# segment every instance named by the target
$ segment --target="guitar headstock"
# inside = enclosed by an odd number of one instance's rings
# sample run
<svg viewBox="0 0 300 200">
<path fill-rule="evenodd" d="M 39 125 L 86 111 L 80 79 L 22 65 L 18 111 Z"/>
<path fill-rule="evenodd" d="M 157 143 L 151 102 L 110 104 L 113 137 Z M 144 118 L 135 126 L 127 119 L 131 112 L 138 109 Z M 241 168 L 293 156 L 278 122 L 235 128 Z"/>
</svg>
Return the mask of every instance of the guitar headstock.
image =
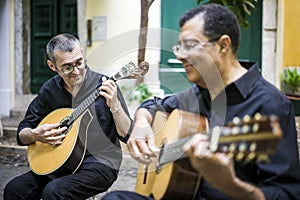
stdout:
<svg viewBox="0 0 300 200">
<path fill-rule="evenodd" d="M 270 155 L 274 153 L 279 142 L 282 136 L 282 132 L 277 117 L 273 115 L 267 116 L 257 114 L 253 117 L 246 116 L 242 119 L 238 118 L 234 118 L 232 122 L 228 123 L 228 125 L 224 127 L 214 127 L 211 131 L 210 149 L 214 152 L 221 152 L 225 153 L 229 156 L 238 161 L 250 162 L 254 160 L 263 161 L 265 162 L 268 161 Z"/>
<path fill-rule="evenodd" d="M 149 69 L 149 65 L 146 61 L 142 62 L 138 65 L 137 66 L 134 62 L 130 62 L 128 63 L 124 66 L 114 75 L 111 78 L 116 81 L 118 80 L 125 79 L 135 79 L 143 77 L 148 71 Z"/>
</svg>

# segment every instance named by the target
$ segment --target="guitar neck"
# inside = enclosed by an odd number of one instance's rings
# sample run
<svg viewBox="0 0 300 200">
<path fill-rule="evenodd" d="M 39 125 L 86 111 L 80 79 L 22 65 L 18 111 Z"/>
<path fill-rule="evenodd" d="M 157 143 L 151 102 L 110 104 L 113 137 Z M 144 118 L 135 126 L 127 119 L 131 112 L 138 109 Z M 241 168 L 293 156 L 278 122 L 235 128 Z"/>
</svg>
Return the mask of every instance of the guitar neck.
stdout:
<svg viewBox="0 0 300 200">
<path fill-rule="evenodd" d="M 71 114 L 71 117 L 67 123 L 67 126 L 69 126 L 88 108 L 100 95 L 100 90 L 98 87 L 94 92 L 79 105 Z"/>
<path fill-rule="evenodd" d="M 147 73 L 149 68 L 149 64 L 147 62 L 143 62 L 138 66 L 134 64 L 136 63 L 130 62 L 129 63 L 122 67 L 116 74 L 111 77 L 110 76 L 110 80 L 117 81 L 123 79 L 136 79 L 142 77 Z M 100 95 L 101 90 L 98 87 L 94 92 L 77 107 L 70 115 L 70 116 L 67 117 L 60 123 L 64 126 L 69 126 L 89 107 Z"/>
<path fill-rule="evenodd" d="M 276 117 L 273 116 L 269 119 L 255 122 L 255 121 L 251 124 L 244 124 L 240 126 L 230 127 L 219 127 L 217 126 L 205 133 L 202 134 L 208 134 L 208 140 L 210 143 L 209 149 L 213 152 L 221 152 L 227 154 L 233 158 L 238 161 L 246 160 L 247 161 L 251 161 L 256 159 L 260 161 L 267 161 L 269 155 L 273 154 L 282 136 L 282 132 L 280 126 Z M 188 157 L 182 148 L 185 143 L 194 136 L 189 136 L 180 139 L 173 143 L 169 144 L 163 144 L 160 151 L 157 166 L 161 166 L 168 163 L 174 162 L 180 159 Z"/>
</svg>

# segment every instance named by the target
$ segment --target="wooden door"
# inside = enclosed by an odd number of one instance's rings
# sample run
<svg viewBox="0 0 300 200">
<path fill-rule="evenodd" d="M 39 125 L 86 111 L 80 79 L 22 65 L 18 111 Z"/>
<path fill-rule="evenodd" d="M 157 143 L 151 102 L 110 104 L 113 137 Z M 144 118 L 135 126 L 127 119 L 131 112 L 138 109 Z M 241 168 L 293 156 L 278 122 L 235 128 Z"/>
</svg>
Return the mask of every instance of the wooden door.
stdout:
<svg viewBox="0 0 300 200">
<path fill-rule="evenodd" d="M 30 69 L 31 79 L 31 92 L 34 94 L 38 92 L 42 84 L 50 78 L 56 74 L 50 70 L 46 62 L 47 58 L 46 51 L 45 47 L 50 38 L 59 33 L 69 33 L 77 36 L 77 4 L 76 0 L 31 0 L 31 46 L 30 55 L 31 65 Z"/>
</svg>

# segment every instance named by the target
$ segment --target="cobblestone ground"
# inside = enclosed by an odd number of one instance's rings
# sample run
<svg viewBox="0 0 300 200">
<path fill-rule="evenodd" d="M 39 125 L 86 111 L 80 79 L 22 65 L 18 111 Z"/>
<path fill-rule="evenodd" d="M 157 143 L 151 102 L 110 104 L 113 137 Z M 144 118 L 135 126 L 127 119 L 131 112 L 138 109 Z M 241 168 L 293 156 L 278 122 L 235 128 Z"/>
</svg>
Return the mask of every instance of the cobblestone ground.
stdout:
<svg viewBox="0 0 300 200">
<path fill-rule="evenodd" d="M 26 157 L 26 150 L 22 149 L 22 150 L 18 149 L 6 148 L 0 148 L 0 192 L 1 192 L 0 196 L 0 200 L 3 200 L 3 191 L 4 187 L 8 181 L 14 177 L 19 175 L 29 170 L 28 163 Z M 110 189 L 110 191 L 121 190 L 129 190 L 134 191 L 136 175 L 137 175 L 137 162 L 132 159 L 127 153 L 125 153 L 121 168 L 120 170 L 119 177 Z M 97 199 L 101 199 L 104 194 L 97 195 Z"/>
<path fill-rule="evenodd" d="M 28 164 L 26 159 L 26 155 L 23 150 L 17 150 L 6 148 L 0 148 L 0 176 L 0 191 L 1 189 L 0 199 L 3 199 L 3 191 L 4 187 L 8 181 L 12 178 L 21 174 L 29 170 Z"/>
</svg>

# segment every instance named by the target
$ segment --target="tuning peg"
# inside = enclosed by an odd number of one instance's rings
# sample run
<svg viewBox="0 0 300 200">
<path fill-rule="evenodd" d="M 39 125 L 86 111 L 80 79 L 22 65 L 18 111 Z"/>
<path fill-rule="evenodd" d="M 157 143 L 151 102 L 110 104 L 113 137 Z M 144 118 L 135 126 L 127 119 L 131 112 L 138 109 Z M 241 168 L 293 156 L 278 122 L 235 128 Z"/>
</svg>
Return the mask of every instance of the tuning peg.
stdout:
<svg viewBox="0 0 300 200">
<path fill-rule="evenodd" d="M 232 135 L 236 135 L 240 133 L 240 129 L 237 125 L 236 127 L 232 127 L 231 129 L 231 133 Z"/>
<path fill-rule="evenodd" d="M 251 152 L 255 152 L 257 148 L 257 146 L 256 142 L 252 142 L 250 145 L 249 149 Z"/>
<path fill-rule="evenodd" d="M 259 131 L 259 127 L 260 127 L 258 123 L 254 123 L 252 126 L 252 131 L 254 132 L 258 132 Z"/>
<path fill-rule="evenodd" d="M 239 152 L 236 156 L 235 158 L 237 162 L 239 162 L 243 160 L 245 155 L 244 152 Z"/>
<path fill-rule="evenodd" d="M 262 119 L 262 115 L 260 113 L 256 113 L 254 116 L 255 121 L 260 121 Z"/>
<path fill-rule="evenodd" d="M 241 152 L 242 152 L 246 151 L 247 147 L 247 144 L 245 143 L 241 143 L 239 146 L 238 150 Z"/>
<path fill-rule="evenodd" d="M 232 128 L 224 127 L 222 129 L 222 136 L 227 136 L 231 134 L 231 132 Z"/>
<path fill-rule="evenodd" d="M 239 117 L 234 117 L 232 121 L 233 124 L 236 125 L 240 124 L 241 121 Z"/>
<path fill-rule="evenodd" d="M 245 115 L 243 118 L 244 123 L 249 123 L 251 121 L 251 117 L 249 115 Z"/>
<path fill-rule="evenodd" d="M 233 152 L 231 153 L 235 152 L 236 148 L 236 147 L 235 143 L 231 143 L 233 144 L 230 144 L 229 148 L 229 152 Z"/>
<path fill-rule="evenodd" d="M 246 157 L 245 162 L 250 162 L 254 160 L 256 156 L 256 153 L 254 152 L 250 152 Z"/>
<path fill-rule="evenodd" d="M 241 129 L 241 133 L 245 133 L 243 134 L 248 133 L 250 132 L 250 126 L 248 125 L 243 125 Z"/>
<path fill-rule="evenodd" d="M 229 152 L 228 154 L 227 152 L 227 156 L 231 159 L 235 158 L 234 157 L 234 153 L 233 152 Z"/>
</svg>

